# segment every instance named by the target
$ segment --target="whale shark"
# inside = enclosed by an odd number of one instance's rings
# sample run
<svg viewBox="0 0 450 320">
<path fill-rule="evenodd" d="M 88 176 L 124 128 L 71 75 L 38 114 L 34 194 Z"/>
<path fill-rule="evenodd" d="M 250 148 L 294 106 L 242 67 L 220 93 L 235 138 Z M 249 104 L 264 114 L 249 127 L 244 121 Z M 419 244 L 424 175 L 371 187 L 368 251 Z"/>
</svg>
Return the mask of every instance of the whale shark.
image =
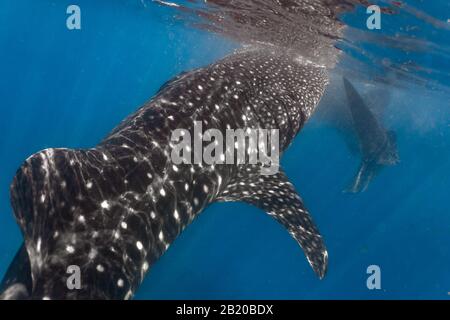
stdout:
<svg viewBox="0 0 450 320">
<path fill-rule="evenodd" d="M 399 162 L 399 156 L 397 148 L 395 132 L 387 130 L 383 127 L 375 114 L 371 110 L 358 92 L 348 79 L 344 77 L 343 81 L 354 130 L 357 137 L 360 152 L 362 158 L 360 166 L 351 184 L 345 191 L 355 193 L 365 191 L 373 178 L 383 167 L 395 165 Z"/>
<path fill-rule="evenodd" d="M 95 147 L 88 149 L 49 148 L 30 156 L 17 171 L 10 188 L 10 195 L 15 217 L 23 234 L 24 242 L 6 274 L 1 286 L 3 299 L 130 299 L 151 267 L 185 228 L 210 204 L 216 202 L 242 201 L 256 206 L 279 222 L 298 243 L 312 268 L 319 278 L 323 278 L 327 270 L 328 256 L 324 242 L 302 199 L 282 169 L 271 175 L 261 175 L 260 164 L 173 164 L 170 156 L 173 146 L 170 133 L 181 127 L 193 133 L 195 122 L 201 122 L 204 128 L 217 130 L 258 128 L 279 130 L 280 154 L 284 152 L 313 113 L 328 82 L 327 69 L 286 50 L 253 47 L 239 50 L 210 65 L 181 74 L 165 84 L 154 97 L 126 119 Z M 68 266 L 79 266 L 82 286 L 77 289 L 68 289 Z"/>
</svg>

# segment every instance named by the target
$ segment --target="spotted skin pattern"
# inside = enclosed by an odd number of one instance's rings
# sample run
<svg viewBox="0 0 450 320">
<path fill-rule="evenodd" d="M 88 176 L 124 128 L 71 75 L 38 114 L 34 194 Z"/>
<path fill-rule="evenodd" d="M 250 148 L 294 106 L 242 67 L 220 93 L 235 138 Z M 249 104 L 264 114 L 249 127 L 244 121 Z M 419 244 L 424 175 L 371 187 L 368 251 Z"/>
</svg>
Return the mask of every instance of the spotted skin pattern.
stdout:
<svg viewBox="0 0 450 320">
<path fill-rule="evenodd" d="M 107 138 L 94 148 L 85 150 L 48 149 L 31 156 L 18 171 L 11 187 L 11 198 L 16 218 L 23 233 L 26 249 L 15 257 L 25 263 L 29 259 L 32 280 L 29 284 L 29 275 L 15 271 L 13 263 L 3 283 L 3 298 L 15 298 L 27 296 L 33 299 L 128 299 L 132 297 L 147 272 L 186 226 L 208 205 L 216 201 L 245 201 L 262 209 L 279 221 L 300 244 L 315 272 L 322 278 L 326 272 L 327 253 L 319 233 L 297 193 L 282 171 L 270 176 L 260 175 L 260 165 L 196 164 L 174 165 L 171 159 L 172 148 L 171 135 L 175 129 L 187 129 L 193 134 L 194 121 L 201 121 L 204 130 L 215 128 L 224 133 L 226 129 L 248 128 L 279 129 L 280 151 L 285 150 L 313 112 L 328 81 L 325 69 L 285 52 L 275 52 L 270 49 L 254 48 L 237 52 L 209 66 L 180 75 L 163 86 L 155 96 L 135 113 L 123 121 Z M 75 264 L 81 268 L 82 289 L 69 291 L 66 284 L 67 267 Z M 29 293 L 24 295 L 24 286 Z"/>
</svg>

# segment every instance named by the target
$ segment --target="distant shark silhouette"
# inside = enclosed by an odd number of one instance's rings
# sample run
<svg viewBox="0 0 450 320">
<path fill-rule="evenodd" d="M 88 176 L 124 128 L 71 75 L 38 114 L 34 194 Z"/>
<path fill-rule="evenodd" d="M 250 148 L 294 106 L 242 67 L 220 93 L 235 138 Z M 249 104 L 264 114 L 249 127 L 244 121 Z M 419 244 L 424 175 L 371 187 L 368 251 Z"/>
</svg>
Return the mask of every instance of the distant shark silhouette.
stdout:
<svg viewBox="0 0 450 320">
<path fill-rule="evenodd" d="M 293 53 L 264 48 L 242 50 L 204 68 L 182 74 L 166 84 L 150 101 L 123 122 L 102 142 L 94 148 L 85 150 L 59 149 L 48 149 L 31 156 L 18 171 L 11 186 L 11 202 L 25 241 L 6 274 L 1 287 L 3 299 L 126 299 L 131 298 L 147 272 L 186 226 L 211 203 L 219 201 L 244 201 L 262 209 L 281 223 L 302 248 L 312 268 L 321 279 L 326 273 L 328 256 L 324 243 L 301 198 L 282 170 L 273 175 L 260 175 L 260 165 L 174 165 L 170 158 L 172 148 L 170 135 L 176 128 L 188 129 L 192 136 L 194 121 L 201 121 L 205 129 L 215 128 L 224 133 L 228 129 L 247 128 L 279 129 L 280 154 L 286 149 L 314 111 L 328 81 L 326 69 L 311 62 L 306 62 Z M 72 265 L 80 266 L 83 286 L 78 290 L 69 290 L 67 286 L 67 268 Z M 365 163 L 382 154 L 367 147 L 369 156 Z"/>
<path fill-rule="evenodd" d="M 344 191 L 355 193 L 365 191 L 372 179 L 379 171 L 383 167 L 398 164 L 399 158 L 396 142 L 396 134 L 392 131 L 388 131 L 382 127 L 377 118 L 367 105 L 351 83 L 344 77 L 343 80 L 354 130 L 357 136 L 362 159 L 359 169 L 351 185 Z"/>
</svg>

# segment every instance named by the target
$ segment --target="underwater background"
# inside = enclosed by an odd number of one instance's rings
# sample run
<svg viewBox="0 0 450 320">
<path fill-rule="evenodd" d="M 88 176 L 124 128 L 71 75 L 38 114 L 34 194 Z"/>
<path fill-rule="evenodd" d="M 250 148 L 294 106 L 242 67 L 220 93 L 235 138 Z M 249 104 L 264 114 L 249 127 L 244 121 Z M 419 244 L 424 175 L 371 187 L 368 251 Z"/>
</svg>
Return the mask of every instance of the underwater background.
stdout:
<svg viewBox="0 0 450 320">
<path fill-rule="evenodd" d="M 375 45 L 366 44 L 364 49 L 383 61 L 412 60 L 428 75 L 427 82 L 404 82 L 403 86 L 390 88 L 391 99 L 383 115 L 383 123 L 396 133 L 401 162 L 380 172 L 365 192 L 358 194 L 343 193 L 358 167 L 360 158 L 349 152 L 343 139 L 329 123 L 314 116 L 282 158 L 282 165 L 304 200 L 323 236 L 330 255 L 328 273 L 322 281 L 317 278 L 309 266 L 302 251 L 281 225 L 258 209 L 242 203 L 216 203 L 205 210 L 181 235 L 151 270 L 136 295 L 138 299 L 450 299 L 450 89 L 450 3 L 441 1 L 406 1 L 449 24 L 445 29 L 411 15 L 383 16 L 387 27 L 373 32 L 383 33 L 413 25 L 418 37 L 430 39 L 434 45 L 413 52 L 401 49 L 384 51 Z M 125 117 L 151 98 L 162 84 L 179 73 L 211 63 L 231 52 L 240 45 L 218 35 L 187 26 L 183 21 L 173 19 L 173 10 L 150 1 L 88 0 L 65 1 L 35 0 L 1 0 L 0 9 L 0 278 L 4 274 L 22 241 L 9 201 L 9 187 L 16 170 L 27 157 L 40 150 L 51 147 L 86 148 L 94 146 Z M 75 3 L 82 9 L 82 30 L 66 29 L 66 8 Z M 355 28 L 365 28 L 367 16 L 362 7 L 345 15 L 342 20 Z M 369 290 L 366 284 L 370 264 L 381 268 L 381 290 Z"/>
</svg>

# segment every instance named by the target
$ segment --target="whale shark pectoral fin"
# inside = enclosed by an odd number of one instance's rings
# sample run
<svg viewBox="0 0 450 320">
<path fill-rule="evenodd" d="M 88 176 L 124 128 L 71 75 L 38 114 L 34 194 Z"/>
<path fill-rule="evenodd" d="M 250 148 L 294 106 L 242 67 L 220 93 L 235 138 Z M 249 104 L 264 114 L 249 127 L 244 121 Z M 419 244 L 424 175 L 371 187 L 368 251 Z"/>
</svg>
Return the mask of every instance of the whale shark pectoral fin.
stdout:
<svg viewBox="0 0 450 320">
<path fill-rule="evenodd" d="M 321 236 L 302 200 L 283 172 L 278 172 L 277 174 L 271 175 L 257 175 L 246 180 L 241 180 L 227 186 L 220 196 L 218 201 L 242 201 L 253 205 L 263 210 L 282 224 L 302 248 L 307 258 L 309 263 L 317 275 L 322 279 L 325 275 L 327 269 L 328 259 L 327 251 Z"/>
<path fill-rule="evenodd" d="M 7 271 L 0 285 L 0 300 L 24 300 L 30 298 L 30 293 L 32 289 L 32 285 L 31 268 L 29 259 L 25 244 L 22 244 L 13 261 Z"/>
</svg>

